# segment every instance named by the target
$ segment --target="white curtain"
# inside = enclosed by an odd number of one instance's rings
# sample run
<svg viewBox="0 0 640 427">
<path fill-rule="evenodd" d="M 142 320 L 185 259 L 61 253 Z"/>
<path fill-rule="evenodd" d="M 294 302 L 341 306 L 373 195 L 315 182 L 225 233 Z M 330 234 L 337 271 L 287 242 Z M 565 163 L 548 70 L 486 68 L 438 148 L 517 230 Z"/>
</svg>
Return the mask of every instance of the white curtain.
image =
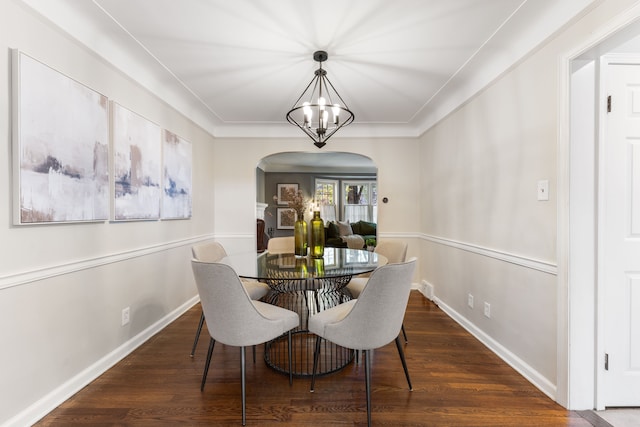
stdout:
<svg viewBox="0 0 640 427">
<path fill-rule="evenodd" d="M 321 205 L 320 208 L 320 213 L 321 217 L 326 225 L 328 222 L 333 221 L 335 222 L 337 220 L 336 215 L 336 206 L 334 205 Z"/>
<path fill-rule="evenodd" d="M 344 220 L 348 220 L 351 223 L 353 223 L 361 220 L 366 221 L 370 221 L 369 216 L 369 205 L 346 205 L 345 208 Z"/>
</svg>

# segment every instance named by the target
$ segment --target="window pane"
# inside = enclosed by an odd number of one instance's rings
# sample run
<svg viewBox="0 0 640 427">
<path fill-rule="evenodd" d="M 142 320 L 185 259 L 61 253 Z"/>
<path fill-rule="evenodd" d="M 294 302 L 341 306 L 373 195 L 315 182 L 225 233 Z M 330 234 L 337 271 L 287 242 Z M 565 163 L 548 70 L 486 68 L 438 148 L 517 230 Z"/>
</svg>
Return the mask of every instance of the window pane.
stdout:
<svg viewBox="0 0 640 427">
<path fill-rule="evenodd" d="M 368 204 L 368 185 L 345 184 L 345 204 L 349 205 L 349 204 L 353 205 Z"/>
<path fill-rule="evenodd" d="M 318 203 L 322 204 L 335 205 L 336 198 L 335 196 L 337 189 L 337 181 L 316 180 L 316 185 L 314 198 Z"/>
</svg>

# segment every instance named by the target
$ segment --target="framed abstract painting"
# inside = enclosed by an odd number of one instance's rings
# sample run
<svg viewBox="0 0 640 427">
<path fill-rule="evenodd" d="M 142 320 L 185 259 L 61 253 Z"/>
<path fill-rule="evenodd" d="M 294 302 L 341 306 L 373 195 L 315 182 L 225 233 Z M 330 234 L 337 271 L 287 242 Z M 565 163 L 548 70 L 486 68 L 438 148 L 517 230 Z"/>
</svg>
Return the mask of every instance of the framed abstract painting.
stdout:
<svg viewBox="0 0 640 427">
<path fill-rule="evenodd" d="M 163 182 L 162 205 L 161 213 L 162 219 L 186 219 L 191 218 L 192 212 L 192 143 L 167 130 L 164 130 L 163 145 Z"/>
<path fill-rule="evenodd" d="M 113 214 L 115 221 L 146 220 L 156 220 L 160 218 L 161 182 L 161 128 L 156 124 L 112 101 L 112 123 L 114 192 Z"/>
<path fill-rule="evenodd" d="M 18 225 L 67 222 L 104 221 L 109 219 L 109 107 L 107 97 L 53 69 L 18 50 L 12 50 L 13 129 L 13 147 L 14 223 Z"/>
</svg>

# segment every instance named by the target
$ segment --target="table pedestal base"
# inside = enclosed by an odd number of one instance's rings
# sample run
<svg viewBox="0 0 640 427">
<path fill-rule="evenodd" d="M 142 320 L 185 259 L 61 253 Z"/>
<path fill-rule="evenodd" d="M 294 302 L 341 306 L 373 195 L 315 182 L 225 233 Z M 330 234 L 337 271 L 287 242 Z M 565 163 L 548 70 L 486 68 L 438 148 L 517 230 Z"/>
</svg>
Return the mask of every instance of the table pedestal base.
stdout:
<svg viewBox="0 0 640 427">
<path fill-rule="evenodd" d="M 292 333 L 292 367 L 293 375 L 297 377 L 310 377 L 313 372 L 313 361 L 316 335 L 305 331 L 296 331 Z M 317 375 L 326 375 L 337 371 L 343 368 L 353 360 L 354 356 L 354 351 L 337 345 L 333 343 L 323 340 L 321 346 Z M 266 344 L 265 351 L 265 362 L 269 366 L 277 371 L 288 375 L 288 340 L 286 334 Z"/>
<path fill-rule="evenodd" d="M 307 328 L 309 316 L 323 310 L 337 305 L 352 298 L 348 292 L 317 290 L 300 290 L 285 292 L 272 292 L 262 299 L 268 302 L 296 312 L 300 315 L 301 325 L 292 331 L 292 367 L 293 375 L 299 377 L 310 377 L 313 373 L 313 359 L 316 339 L 316 335 L 309 332 Z M 343 368 L 354 359 L 354 351 L 323 340 L 321 346 L 317 375 L 323 375 L 335 372 Z M 289 374 L 288 357 L 288 340 L 286 334 L 265 344 L 265 361 L 267 365 L 282 373 Z"/>
</svg>

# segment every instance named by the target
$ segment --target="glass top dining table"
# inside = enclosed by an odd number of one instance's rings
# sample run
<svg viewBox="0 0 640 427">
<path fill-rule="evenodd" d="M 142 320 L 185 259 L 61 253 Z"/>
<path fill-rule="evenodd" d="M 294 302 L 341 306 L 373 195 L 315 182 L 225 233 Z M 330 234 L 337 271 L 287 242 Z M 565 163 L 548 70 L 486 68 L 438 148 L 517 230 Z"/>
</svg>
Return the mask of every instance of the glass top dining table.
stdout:
<svg viewBox="0 0 640 427">
<path fill-rule="evenodd" d="M 352 296 L 346 287 L 353 276 L 371 272 L 389 261 L 383 256 L 370 251 L 344 248 L 325 248 L 323 258 L 299 257 L 291 253 L 242 253 L 229 255 L 219 261 L 232 267 L 240 277 L 247 279 L 255 279 L 268 284 L 271 289 L 269 293 L 263 297 L 262 301 L 298 312 L 300 319 L 300 326 L 293 330 L 292 344 L 293 376 L 306 377 L 312 374 L 315 337 L 308 330 L 308 320 L 310 316 L 352 299 Z M 317 373 L 320 375 L 338 371 L 352 361 L 354 356 L 354 351 L 331 343 L 325 343 L 321 350 Z M 288 375 L 288 364 L 286 334 L 265 344 L 265 362 L 275 370 Z"/>
<path fill-rule="evenodd" d="M 274 290 L 283 292 L 302 289 L 311 290 L 322 288 L 326 290 L 340 290 L 348 283 L 353 276 L 371 272 L 379 266 L 386 264 L 388 260 L 383 256 L 371 251 L 343 248 L 325 248 L 323 258 L 301 257 L 291 253 L 275 253 L 265 252 L 258 254 L 254 252 L 228 255 L 219 262 L 230 265 L 240 277 L 254 279 L 267 283 Z"/>
</svg>

